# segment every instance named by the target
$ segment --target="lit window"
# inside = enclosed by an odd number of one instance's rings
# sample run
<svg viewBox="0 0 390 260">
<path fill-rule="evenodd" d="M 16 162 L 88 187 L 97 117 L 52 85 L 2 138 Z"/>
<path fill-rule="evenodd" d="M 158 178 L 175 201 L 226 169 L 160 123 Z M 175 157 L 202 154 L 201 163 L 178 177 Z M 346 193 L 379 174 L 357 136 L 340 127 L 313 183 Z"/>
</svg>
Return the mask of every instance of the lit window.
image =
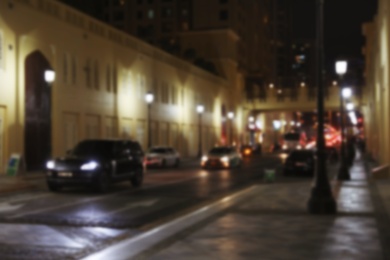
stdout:
<svg viewBox="0 0 390 260">
<path fill-rule="evenodd" d="M 148 10 L 148 17 L 149 19 L 153 19 L 154 17 L 154 10 Z"/>
</svg>

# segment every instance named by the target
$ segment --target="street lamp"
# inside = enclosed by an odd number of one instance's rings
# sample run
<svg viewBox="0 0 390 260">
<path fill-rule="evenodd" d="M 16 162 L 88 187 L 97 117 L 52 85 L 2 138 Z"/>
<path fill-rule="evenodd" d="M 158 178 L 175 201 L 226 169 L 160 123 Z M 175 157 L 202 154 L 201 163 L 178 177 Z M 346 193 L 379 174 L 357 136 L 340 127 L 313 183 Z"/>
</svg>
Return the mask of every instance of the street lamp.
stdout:
<svg viewBox="0 0 390 260">
<path fill-rule="evenodd" d="M 154 99 L 154 97 L 153 93 L 149 92 L 145 94 L 145 100 L 148 105 L 148 140 L 147 147 L 150 148 L 152 144 L 151 143 L 151 105 Z"/>
<path fill-rule="evenodd" d="M 279 129 L 280 129 L 282 124 L 280 120 L 273 120 L 272 124 L 273 122 L 274 134 L 274 147 L 278 144 L 277 139 L 277 133 Z"/>
<path fill-rule="evenodd" d="M 45 70 L 44 74 L 44 78 L 47 83 L 50 84 L 54 82 L 55 78 L 55 71 L 51 70 Z"/>
<path fill-rule="evenodd" d="M 234 112 L 228 112 L 228 114 L 227 115 L 230 120 L 230 143 L 233 144 L 233 124 Z"/>
<path fill-rule="evenodd" d="M 202 115 L 204 111 L 204 106 L 202 105 L 197 105 L 196 110 L 198 114 L 199 129 L 198 144 L 198 153 L 197 157 L 200 158 L 201 158 L 202 154 Z"/>
<path fill-rule="evenodd" d="M 350 88 L 340 88 L 340 128 L 341 136 L 340 159 L 340 164 L 337 177 L 338 180 L 350 180 L 350 175 L 347 162 L 346 161 L 346 157 L 345 136 L 345 120 L 344 122 L 345 114 L 344 103 L 344 99 L 349 98 L 352 94 L 352 92 Z M 347 62 L 345 61 L 337 61 L 336 64 L 336 72 L 340 77 L 340 87 L 342 84 L 342 79 L 347 70 Z"/>
<path fill-rule="evenodd" d="M 324 63 L 323 52 L 323 16 L 324 0 L 316 0 L 317 13 L 316 20 L 317 33 L 316 42 L 317 51 L 316 52 L 316 84 L 318 88 L 317 97 L 317 110 L 318 116 L 317 139 L 316 146 L 317 144 L 317 153 L 316 176 L 314 185 L 311 191 L 311 195 L 308 201 L 308 211 L 313 214 L 336 214 L 336 203 L 333 197 L 328 178 L 326 167 L 325 150 L 324 127 L 324 83 L 323 79 L 324 71 L 323 67 Z"/>
</svg>

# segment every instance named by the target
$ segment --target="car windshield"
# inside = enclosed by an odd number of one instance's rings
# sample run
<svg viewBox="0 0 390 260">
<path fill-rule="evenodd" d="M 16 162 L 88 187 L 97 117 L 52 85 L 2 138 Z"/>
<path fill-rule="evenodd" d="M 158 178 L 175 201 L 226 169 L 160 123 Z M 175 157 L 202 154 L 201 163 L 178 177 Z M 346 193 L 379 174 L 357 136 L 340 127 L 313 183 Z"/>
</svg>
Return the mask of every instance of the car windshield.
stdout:
<svg viewBox="0 0 390 260">
<path fill-rule="evenodd" d="M 114 142 L 105 141 L 101 140 L 97 140 L 91 141 L 93 140 L 89 141 L 85 141 L 81 142 L 73 149 L 71 153 L 72 155 L 81 156 L 107 156 L 113 153 L 114 151 Z"/>
<path fill-rule="evenodd" d="M 304 160 L 310 158 L 314 157 L 313 156 L 313 152 L 309 151 L 296 151 L 292 152 L 289 156 L 289 159 L 296 160 Z"/>
<path fill-rule="evenodd" d="M 149 148 L 149 153 L 158 153 L 160 154 L 165 153 L 168 151 L 164 148 L 151 148 L 150 150 Z"/>
<path fill-rule="evenodd" d="M 232 149 L 228 147 L 214 147 L 216 148 L 212 148 L 209 152 L 209 154 L 214 155 L 228 154 L 229 153 L 233 150 Z"/>
</svg>

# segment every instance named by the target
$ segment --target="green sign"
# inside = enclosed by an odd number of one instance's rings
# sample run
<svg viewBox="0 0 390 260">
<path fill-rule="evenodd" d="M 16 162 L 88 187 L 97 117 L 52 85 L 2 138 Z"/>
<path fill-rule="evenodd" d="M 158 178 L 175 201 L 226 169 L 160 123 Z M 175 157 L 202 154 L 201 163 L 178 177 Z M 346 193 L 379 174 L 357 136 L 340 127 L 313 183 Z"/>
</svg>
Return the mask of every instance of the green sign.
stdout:
<svg viewBox="0 0 390 260">
<path fill-rule="evenodd" d="M 9 176 L 15 176 L 18 172 L 20 166 L 21 156 L 18 154 L 12 154 L 8 162 L 6 173 Z"/>
<path fill-rule="evenodd" d="M 275 181 L 275 177 L 276 173 L 275 169 L 265 169 L 264 172 L 264 180 L 268 182 L 272 182 Z"/>
</svg>

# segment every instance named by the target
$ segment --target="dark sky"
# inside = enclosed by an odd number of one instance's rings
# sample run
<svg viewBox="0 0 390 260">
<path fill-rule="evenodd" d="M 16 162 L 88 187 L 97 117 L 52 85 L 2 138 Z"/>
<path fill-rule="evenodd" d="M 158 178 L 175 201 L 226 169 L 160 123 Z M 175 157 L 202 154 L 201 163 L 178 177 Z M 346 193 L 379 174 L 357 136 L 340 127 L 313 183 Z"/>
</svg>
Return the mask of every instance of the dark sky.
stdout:
<svg viewBox="0 0 390 260">
<path fill-rule="evenodd" d="M 355 57 L 362 58 L 361 50 L 365 40 L 362 34 L 362 22 L 371 21 L 377 12 L 377 4 L 378 0 L 324 0 L 324 40 L 325 58 L 329 64 L 339 57 Z M 306 38 L 314 36 L 316 23 L 315 15 L 316 11 L 315 0 L 294 0 L 293 15 L 294 32 L 295 36 Z"/>
</svg>

